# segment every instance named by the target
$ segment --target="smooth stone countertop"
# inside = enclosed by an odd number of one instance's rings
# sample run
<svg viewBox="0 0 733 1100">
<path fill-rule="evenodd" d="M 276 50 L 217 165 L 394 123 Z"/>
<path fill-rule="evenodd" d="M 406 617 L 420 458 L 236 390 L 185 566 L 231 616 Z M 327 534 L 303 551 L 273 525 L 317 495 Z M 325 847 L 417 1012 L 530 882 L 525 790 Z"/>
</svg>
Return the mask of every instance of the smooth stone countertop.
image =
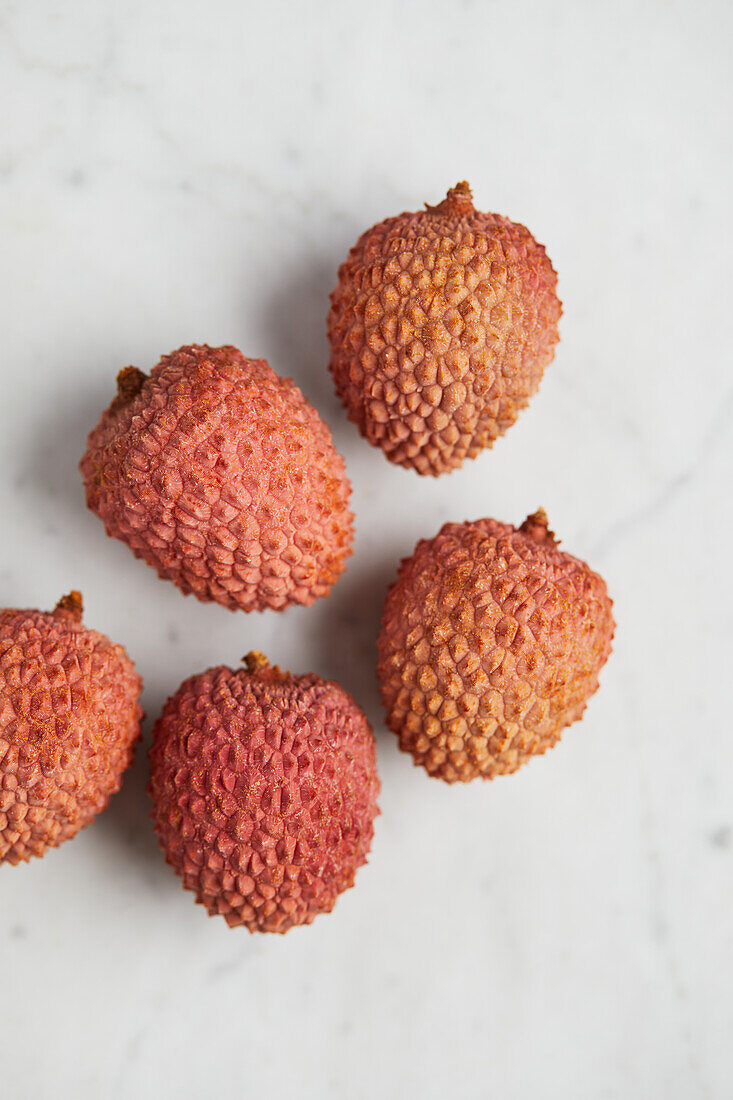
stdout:
<svg viewBox="0 0 733 1100">
<path fill-rule="evenodd" d="M 733 185 L 730 55 L 733 8 L 722 0 L 694 2 L 420 3 L 154 2 L 5 3 L 0 18 L 0 272 L 4 310 L 0 398 L 0 605 L 48 607 L 73 586 L 84 590 L 87 622 L 125 644 L 145 678 L 146 735 L 165 698 L 186 675 L 259 647 L 281 665 L 340 679 L 375 723 L 383 790 L 371 860 L 331 915 L 283 937 L 251 936 L 205 915 L 164 862 L 150 825 L 143 749 L 108 811 L 74 841 L 31 865 L 0 870 L 0 1043 L 3 1096 L 65 1100 L 179 1097 L 437 1098 L 722 1100 L 733 1095 L 733 738 L 731 734 L 731 421 L 730 197 Z M 233 343 L 295 379 L 331 425 L 354 486 L 356 553 L 332 596 L 311 609 L 246 616 L 184 598 L 105 533 L 85 507 L 76 462 L 124 364 L 149 369 L 163 353 L 187 342 Z M 360 438 L 333 395 L 324 320 L 337 266 L 362 229 L 387 216 L 435 202 L 466 177 L 479 205 L 523 221 L 549 249 L 564 304 L 560 344 L 537 397 L 496 447 L 448 478 L 426 479 L 390 465 Z M 383 597 L 400 558 L 446 521 L 490 515 L 517 523 L 541 504 L 566 547 L 606 576 L 619 623 L 613 654 L 583 721 L 565 732 L 561 746 L 507 779 L 452 788 L 426 778 L 384 728 L 375 681 L 375 640 Z"/>
</svg>

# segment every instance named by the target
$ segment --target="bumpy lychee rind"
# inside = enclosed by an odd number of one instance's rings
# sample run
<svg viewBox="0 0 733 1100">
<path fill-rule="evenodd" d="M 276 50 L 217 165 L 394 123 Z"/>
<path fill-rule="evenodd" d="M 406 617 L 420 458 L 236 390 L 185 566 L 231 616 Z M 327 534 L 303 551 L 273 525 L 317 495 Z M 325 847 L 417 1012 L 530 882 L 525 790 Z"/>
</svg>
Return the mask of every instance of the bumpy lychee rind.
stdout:
<svg viewBox="0 0 733 1100">
<path fill-rule="evenodd" d="M 12 864 L 37 856 L 71 838 L 105 808 L 111 795 L 119 789 L 123 773 L 131 762 L 142 715 L 138 702 L 142 683 L 124 649 L 81 623 L 81 604 L 76 593 L 61 601 L 54 613 L 16 609 L 0 609 L 0 861 Z"/>
<path fill-rule="evenodd" d="M 292 676 L 277 669 L 256 670 L 250 662 L 251 671 L 217 667 L 185 681 L 167 704 L 153 731 L 150 787 L 155 827 L 166 858 L 211 915 L 222 914 L 230 926 L 245 925 L 250 931 L 285 932 L 331 910 L 339 894 L 353 885 L 356 870 L 365 863 L 371 843 L 379 790 L 374 739 L 369 723 L 349 694 L 339 685 L 312 675 Z"/>
<path fill-rule="evenodd" d="M 130 367 L 119 374 L 118 395 L 91 434 L 81 464 L 88 506 L 103 520 L 107 534 L 125 541 L 135 553 L 187 594 L 237 610 L 282 609 L 291 604 L 309 605 L 330 591 L 351 552 L 353 517 L 348 504 L 350 489 L 343 460 L 335 448 L 328 428 L 292 381 L 278 377 L 264 360 L 249 360 L 234 347 L 187 346 L 163 358 L 148 376 Z"/>
<path fill-rule="evenodd" d="M 369 442 L 381 447 L 390 461 L 435 476 L 460 466 L 466 458 L 474 458 L 507 430 L 539 385 L 545 368 L 553 358 L 562 306 L 556 294 L 557 278 L 545 250 L 525 227 L 499 215 L 475 210 L 467 183 L 461 183 L 437 206 L 387 219 L 362 234 L 340 269 L 328 319 L 332 375 L 348 414 Z"/>
<path fill-rule="evenodd" d="M 402 562 L 396 581 L 388 593 L 378 647 L 378 673 L 389 726 L 399 737 L 401 747 L 432 775 L 451 782 L 506 775 L 556 743 L 564 727 L 581 717 L 589 697 L 598 689 L 598 674 L 610 654 L 614 628 L 612 605 L 603 579 L 583 562 L 560 550 L 547 525 L 546 515 L 540 510 L 519 528 L 490 519 L 446 524 L 434 539 L 420 541 L 411 557 Z"/>
</svg>

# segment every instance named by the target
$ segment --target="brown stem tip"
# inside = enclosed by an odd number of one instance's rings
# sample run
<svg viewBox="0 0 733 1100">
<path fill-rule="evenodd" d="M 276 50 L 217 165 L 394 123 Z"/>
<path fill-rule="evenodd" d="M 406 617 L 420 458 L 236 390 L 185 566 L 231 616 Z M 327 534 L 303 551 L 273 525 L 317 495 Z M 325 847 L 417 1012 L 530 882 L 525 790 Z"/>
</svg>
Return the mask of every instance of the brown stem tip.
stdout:
<svg viewBox="0 0 733 1100">
<path fill-rule="evenodd" d="M 57 604 L 52 613 L 55 618 L 77 623 L 81 623 L 83 611 L 83 602 L 81 593 L 77 590 L 72 590 L 71 592 L 60 599 Z"/>
<path fill-rule="evenodd" d="M 253 675 L 269 668 L 269 662 L 265 655 L 259 651 L 251 651 L 242 658 L 242 662 L 245 664 L 248 674 Z"/>
<path fill-rule="evenodd" d="M 452 217 L 459 217 L 472 213 L 475 209 L 472 199 L 472 191 L 467 181 L 461 181 L 448 191 L 446 197 L 442 202 L 435 206 L 426 205 L 427 212 Z"/>
<path fill-rule="evenodd" d="M 242 658 L 242 661 L 245 665 L 247 673 L 252 676 L 264 676 L 268 679 L 275 681 L 283 681 L 287 679 L 289 674 L 281 670 L 279 666 L 270 666 L 269 662 L 265 655 L 259 651 L 251 651 Z"/>
<path fill-rule="evenodd" d="M 144 372 L 133 366 L 129 366 L 122 369 L 117 376 L 117 389 L 116 404 L 125 404 L 132 400 L 140 391 L 148 376 Z"/>
<path fill-rule="evenodd" d="M 559 544 L 560 540 L 556 539 L 555 534 L 549 528 L 549 521 L 546 513 L 543 508 L 539 508 L 536 512 L 528 516 L 519 528 L 519 531 L 531 537 L 538 542 L 547 542 L 555 545 Z"/>
</svg>

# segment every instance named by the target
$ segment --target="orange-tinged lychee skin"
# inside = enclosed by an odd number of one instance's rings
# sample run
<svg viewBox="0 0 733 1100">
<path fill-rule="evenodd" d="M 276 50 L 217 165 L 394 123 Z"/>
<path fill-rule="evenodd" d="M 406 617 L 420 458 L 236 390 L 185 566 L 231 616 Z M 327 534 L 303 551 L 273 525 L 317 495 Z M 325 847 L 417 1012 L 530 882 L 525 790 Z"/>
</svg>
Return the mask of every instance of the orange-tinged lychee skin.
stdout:
<svg viewBox="0 0 733 1100">
<path fill-rule="evenodd" d="M 230 926 L 244 925 L 251 932 L 285 932 L 294 926 L 311 923 L 318 914 L 331 911 L 339 894 L 353 885 L 356 870 L 365 863 L 371 843 L 379 789 L 374 738 L 369 723 L 350 695 L 339 684 L 312 675 L 294 676 L 255 662 L 250 654 L 247 669 L 214 668 L 185 681 L 167 703 L 153 731 L 150 787 L 155 827 L 166 858 L 211 915 L 222 914 Z"/>
<path fill-rule="evenodd" d="M 391 462 L 435 476 L 461 466 L 465 458 L 474 458 L 509 427 L 537 389 L 557 343 L 561 304 L 556 293 L 557 278 L 544 249 L 525 227 L 499 215 L 475 210 L 467 183 L 459 183 L 438 206 L 388 219 L 363 233 L 341 266 L 327 323 L 331 349 L 330 368 L 347 413 L 370 443 L 380 446 Z"/>
<path fill-rule="evenodd" d="M 604 580 L 582 561 L 560 550 L 541 509 L 518 528 L 491 519 L 446 524 L 434 539 L 420 541 L 411 557 L 402 562 L 397 579 L 388 594 L 378 646 L 378 673 L 389 726 L 400 738 L 400 746 L 432 775 L 451 782 L 508 774 L 558 742 L 563 728 L 581 717 L 589 697 L 598 689 L 598 674 L 610 654 L 614 628 L 612 605 Z"/>
<path fill-rule="evenodd" d="M 118 790 L 140 734 L 142 712 L 138 703 L 142 683 L 124 649 L 81 623 L 81 601 L 78 593 L 71 593 L 51 613 L 19 609 L 0 609 L 0 863 L 17 864 L 71 838 L 105 808 L 111 795 Z"/>
<path fill-rule="evenodd" d="M 265 361 L 247 359 L 234 347 L 185 346 L 163 358 L 149 376 L 129 367 L 118 377 L 118 395 L 89 437 L 87 450 L 80 463 L 89 508 L 102 518 L 108 535 L 124 540 L 135 553 L 187 594 L 237 610 L 282 609 L 292 604 L 309 605 L 330 591 L 351 552 L 353 519 L 349 506 L 350 487 L 342 458 L 335 448 L 328 428 L 292 381 L 278 377 Z"/>
</svg>

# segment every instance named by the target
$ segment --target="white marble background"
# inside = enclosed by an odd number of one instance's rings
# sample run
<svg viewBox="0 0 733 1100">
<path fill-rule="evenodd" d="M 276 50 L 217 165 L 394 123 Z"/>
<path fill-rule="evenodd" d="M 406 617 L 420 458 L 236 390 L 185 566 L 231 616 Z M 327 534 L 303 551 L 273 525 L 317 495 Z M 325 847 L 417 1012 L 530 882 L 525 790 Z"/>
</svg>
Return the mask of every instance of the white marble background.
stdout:
<svg viewBox="0 0 733 1100">
<path fill-rule="evenodd" d="M 49 607 L 72 586 L 83 588 L 89 623 L 127 645 L 145 677 L 144 705 L 152 718 L 184 675 L 260 647 L 281 664 L 340 678 L 367 710 L 376 726 L 384 796 L 370 863 L 331 916 L 282 937 L 251 937 L 205 915 L 163 862 L 149 822 L 144 751 L 109 810 L 77 840 L 33 865 L 0 870 L 0 1092 L 11 1098 L 306 1097 L 311 1098 L 725 1098 L 733 1095 L 733 828 L 731 708 L 731 413 L 730 203 L 733 181 L 730 55 L 733 7 L 725 2 L 402 3 L 98 0 L 0 3 L 0 291 L 3 311 L 0 401 L 0 604 Z M 121 365 L 152 366 L 160 354 L 185 342 L 234 343 L 297 380 L 331 425 L 352 477 L 358 526 L 355 558 L 331 598 L 311 610 L 246 617 L 184 599 L 114 541 L 85 509 L 76 463 Z M 359 438 L 336 402 L 326 368 L 325 310 L 338 263 L 361 230 L 385 216 L 436 201 L 460 178 L 470 179 L 479 205 L 523 220 L 550 249 L 565 306 L 560 349 L 533 404 L 492 452 L 437 483 L 393 467 Z M 566 546 L 604 573 L 615 598 L 620 630 L 599 694 L 559 748 L 509 779 L 453 789 L 425 778 L 383 728 L 374 678 L 374 643 L 383 593 L 401 555 L 446 520 L 490 515 L 517 522 L 542 503 Z"/>
</svg>

